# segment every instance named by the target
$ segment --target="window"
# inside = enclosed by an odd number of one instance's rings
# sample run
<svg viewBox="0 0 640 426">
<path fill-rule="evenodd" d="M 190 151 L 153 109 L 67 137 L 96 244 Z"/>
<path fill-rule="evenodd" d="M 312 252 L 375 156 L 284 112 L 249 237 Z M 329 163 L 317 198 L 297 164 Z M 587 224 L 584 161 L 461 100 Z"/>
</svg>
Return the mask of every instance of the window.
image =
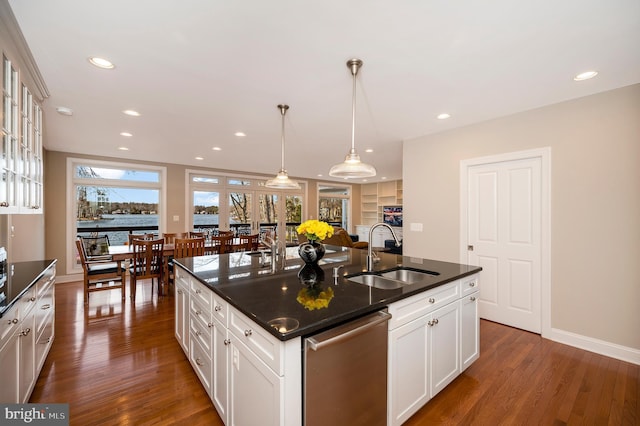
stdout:
<svg viewBox="0 0 640 426">
<path fill-rule="evenodd" d="M 264 178 L 226 176 L 210 174 L 200 171 L 187 171 L 189 175 L 190 189 L 192 203 L 191 226 L 195 231 L 204 231 L 214 234 L 221 230 L 232 230 L 236 235 L 243 234 L 264 234 L 268 232 L 284 237 L 289 241 L 294 241 L 297 237 L 295 229 L 301 222 L 303 207 L 303 191 L 299 190 L 291 192 L 270 189 L 264 187 Z"/>
<path fill-rule="evenodd" d="M 351 186 L 337 186 L 322 184 L 319 185 L 318 204 L 318 216 L 319 220 L 325 221 L 332 225 L 349 229 L 349 219 Z"/>
<path fill-rule="evenodd" d="M 119 245 L 128 243 L 128 233 L 153 233 L 159 235 L 164 223 L 163 214 L 163 193 L 165 168 L 75 159 L 69 158 L 72 189 L 69 193 L 73 195 L 69 203 L 73 224 L 70 228 L 69 244 L 72 255 L 69 259 L 76 259 L 74 242 L 76 236 L 106 234 L 111 245 Z"/>
</svg>

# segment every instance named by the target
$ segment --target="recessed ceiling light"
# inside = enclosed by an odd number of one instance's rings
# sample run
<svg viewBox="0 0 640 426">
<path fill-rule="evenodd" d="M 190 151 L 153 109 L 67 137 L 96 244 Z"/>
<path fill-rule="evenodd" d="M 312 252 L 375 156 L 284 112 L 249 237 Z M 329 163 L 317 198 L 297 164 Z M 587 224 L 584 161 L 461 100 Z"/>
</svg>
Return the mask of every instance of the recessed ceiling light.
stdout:
<svg viewBox="0 0 640 426">
<path fill-rule="evenodd" d="M 220 151 L 223 150 L 219 147 L 213 147 L 212 150 L 216 151 Z"/>
<path fill-rule="evenodd" d="M 380 179 L 385 180 L 387 179 L 387 177 L 383 177 Z"/>
<path fill-rule="evenodd" d="M 370 153 L 374 152 L 373 151 L 373 149 L 369 149 L 371 148 L 367 149 L 366 148 L 365 152 Z"/>
<path fill-rule="evenodd" d="M 577 75 L 573 78 L 575 82 L 576 81 L 582 81 L 590 79 L 596 76 L 599 73 L 596 71 L 587 71 Z"/>
<path fill-rule="evenodd" d="M 122 112 L 127 115 L 132 116 L 133 116 L 137 117 L 141 115 L 140 113 L 134 110 L 123 110 Z"/>
<path fill-rule="evenodd" d="M 104 69 L 112 69 L 115 67 L 113 63 L 106 59 L 98 57 L 89 57 L 88 59 L 91 64 L 97 67 Z"/>
<path fill-rule="evenodd" d="M 204 158 L 199 156 L 195 157 L 196 160 L 204 160 Z"/>
<path fill-rule="evenodd" d="M 243 132 L 237 132 L 233 134 L 237 137 L 244 137 L 247 135 Z"/>
<path fill-rule="evenodd" d="M 120 135 L 126 137 L 132 137 L 133 135 L 131 133 L 127 132 L 121 132 Z"/>
<path fill-rule="evenodd" d="M 127 147 L 122 146 L 118 148 L 119 150 L 123 151 L 127 151 L 130 149 Z"/>
<path fill-rule="evenodd" d="M 67 116 L 72 116 L 73 114 L 73 110 L 69 108 L 65 107 L 56 107 L 56 110 L 59 114 Z"/>
<path fill-rule="evenodd" d="M 322 177 L 323 175 L 322 174 L 318 174 L 317 177 Z"/>
<path fill-rule="evenodd" d="M 450 114 L 446 113 L 442 113 L 437 116 L 438 119 L 442 120 L 450 118 Z"/>
</svg>

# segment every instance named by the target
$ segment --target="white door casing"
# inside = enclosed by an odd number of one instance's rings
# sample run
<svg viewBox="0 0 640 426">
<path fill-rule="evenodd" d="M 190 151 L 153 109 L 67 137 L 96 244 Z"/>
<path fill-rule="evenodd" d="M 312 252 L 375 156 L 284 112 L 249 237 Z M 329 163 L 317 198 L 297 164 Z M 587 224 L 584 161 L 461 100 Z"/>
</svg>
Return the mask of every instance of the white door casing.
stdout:
<svg viewBox="0 0 640 426">
<path fill-rule="evenodd" d="M 549 262 L 549 172 L 550 150 L 546 148 L 461 161 L 461 239 L 460 250 L 462 262 L 483 267 L 481 275 L 482 285 L 479 300 L 479 317 L 545 335 L 550 331 Z"/>
</svg>

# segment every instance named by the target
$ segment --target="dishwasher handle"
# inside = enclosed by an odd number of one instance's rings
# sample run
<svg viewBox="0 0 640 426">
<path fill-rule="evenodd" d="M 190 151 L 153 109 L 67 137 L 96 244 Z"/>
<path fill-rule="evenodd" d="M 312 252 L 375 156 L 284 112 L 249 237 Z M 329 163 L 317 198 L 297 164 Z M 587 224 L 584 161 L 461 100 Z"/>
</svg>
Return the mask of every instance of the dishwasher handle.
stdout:
<svg viewBox="0 0 640 426">
<path fill-rule="evenodd" d="M 383 311 L 379 311 L 363 324 L 338 335 L 329 338 L 325 340 L 319 341 L 312 337 L 307 338 L 306 340 L 310 349 L 316 351 L 324 347 L 339 343 L 339 342 L 363 333 L 369 329 L 383 322 L 390 320 L 391 314 Z"/>
</svg>

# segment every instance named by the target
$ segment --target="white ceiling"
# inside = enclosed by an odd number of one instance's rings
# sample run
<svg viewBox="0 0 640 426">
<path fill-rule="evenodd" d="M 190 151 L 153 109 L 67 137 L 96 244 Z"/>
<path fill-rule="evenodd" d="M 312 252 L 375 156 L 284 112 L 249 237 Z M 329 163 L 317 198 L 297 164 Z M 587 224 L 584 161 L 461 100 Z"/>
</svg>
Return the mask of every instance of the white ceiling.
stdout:
<svg viewBox="0 0 640 426">
<path fill-rule="evenodd" d="M 281 121 L 278 103 L 290 104 L 286 125 L 286 166 L 291 176 L 327 179 L 330 166 L 343 160 L 350 147 L 352 80 L 346 61 L 354 56 L 365 61 L 358 77 L 356 132 L 356 151 L 379 171 L 373 180 L 402 178 L 402 141 L 550 104 L 640 82 L 640 2 L 636 0 L 449 1 L 441 0 L 335 0 L 313 1 L 291 0 L 134 0 L 8 0 L 51 94 L 44 104 L 46 149 L 262 173 L 273 176 L 280 168 Z M 113 71 L 94 68 L 86 58 L 99 55 L 116 63 Z M 600 72 L 595 79 L 574 83 L 573 75 L 591 69 Z M 143 116 L 134 119 L 121 113 L 126 109 L 137 109 Z M 55 113 L 57 106 L 72 108 L 72 117 Z M 443 111 L 452 115 L 448 120 L 435 119 Z M 134 134 L 130 139 L 118 135 L 124 131 Z M 246 138 L 234 137 L 236 131 L 246 132 Z"/>
</svg>

